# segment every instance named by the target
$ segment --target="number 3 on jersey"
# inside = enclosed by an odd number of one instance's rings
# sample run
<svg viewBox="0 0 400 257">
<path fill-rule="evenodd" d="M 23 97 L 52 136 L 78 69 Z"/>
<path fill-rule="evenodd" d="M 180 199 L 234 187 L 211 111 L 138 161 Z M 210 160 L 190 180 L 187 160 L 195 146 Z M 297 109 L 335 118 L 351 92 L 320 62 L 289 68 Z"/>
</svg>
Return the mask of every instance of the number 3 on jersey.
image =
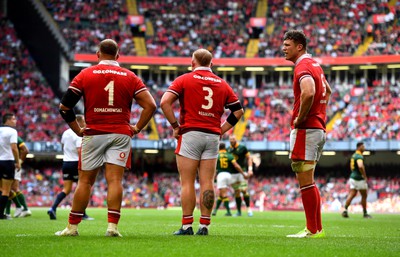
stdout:
<svg viewBox="0 0 400 257">
<path fill-rule="evenodd" d="M 208 103 L 207 105 L 203 105 L 201 106 L 202 108 L 207 110 L 212 108 L 213 104 L 213 98 L 212 100 L 213 93 L 212 89 L 208 87 L 202 87 L 203 91 L 207 91 L 208 93 L 208 95 L 204 97 L 205 99 Z"/>
<path fill-rule="evenodd" d="M 114 98 L 114 81 L 110 81 L 104 89 L 106 91 L 108 91 L 108 104 L 109 106 L 113 106 Z"/>
</svg>

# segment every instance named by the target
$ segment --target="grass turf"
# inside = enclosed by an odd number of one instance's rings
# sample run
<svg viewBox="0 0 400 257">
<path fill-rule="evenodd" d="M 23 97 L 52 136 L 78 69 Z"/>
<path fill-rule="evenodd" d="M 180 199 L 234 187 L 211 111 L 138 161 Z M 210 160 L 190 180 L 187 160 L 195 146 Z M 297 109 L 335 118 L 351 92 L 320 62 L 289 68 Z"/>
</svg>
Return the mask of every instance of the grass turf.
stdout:
<svg viewBox="0 0 400 257">
<path fill-rule="evenodd" d="M 223 217 L 225 211 L 221 209 L 216 217 L 212 217 L 212 223 L 209 236 L 173 236 L 172 232 L 180 228 L 181 209 L 174 210 L 134 209 L 123 209 L 119 227 L 123 238 L 109 238 L 104 236 L 107 225 L 107 209 L 88 209 L 87 213 L 96 219 L 92 221 L 83 221 L 79 226 L 80 237 L 54 237 L 54 232 L 64 229 L 67 223 L 69 210 L 57 209 L 57 220 L 49 220 L 46 208 L 32 208 L 33 217 L 21 218 L 15 218 L 11 220 L 0 220 L 0 237 L 2 256 L 225 256 L 229 257 L 238 256 L 363 256 L 400 256 L 400 215 L 390 214 L 374 214 L 372 219 L 363 219 L 361 214 L 351 214 L 349 219 L 342 218 L 339 213 L 323 213 L 323 222 L 327 237 L 323 239 L 306 239 L 286 238 L 286 235 L 296 233 L 304 228 L 305 220 L 303 212 L 255 212 L 253 217 Z M 194 232 L 198 229 L 199 212 L 195 211 Z"/>
</svg>

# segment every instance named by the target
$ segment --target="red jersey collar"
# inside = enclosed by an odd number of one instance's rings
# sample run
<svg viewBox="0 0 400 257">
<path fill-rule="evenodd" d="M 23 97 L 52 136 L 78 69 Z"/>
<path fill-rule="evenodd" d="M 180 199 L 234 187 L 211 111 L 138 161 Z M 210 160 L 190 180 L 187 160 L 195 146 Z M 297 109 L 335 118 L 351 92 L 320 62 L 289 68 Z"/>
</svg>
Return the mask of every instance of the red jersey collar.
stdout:
<svg viewBox="0 0 400 257">
<path fill-rule="evenodd" d="M 311 54 L 303 53 L 305 54 L 301 55 L 297 60 L 296 59 L 295 66 L 302 60 L 306 58 L 312 58 Z"/>
<path fill-rule="evenodd" d="M 117 61 L 111 60 L 103 60 L 99 62 L 99 64 L 106 65 L 120 66 L 119 65 L 119 63 Z"/>
<path fill-rule="evenodd" d="M 204 70 L 212 72 L 211 68 L 202 66 L 196 68 L 192 71 L 203 70 Z"/>
</svg>

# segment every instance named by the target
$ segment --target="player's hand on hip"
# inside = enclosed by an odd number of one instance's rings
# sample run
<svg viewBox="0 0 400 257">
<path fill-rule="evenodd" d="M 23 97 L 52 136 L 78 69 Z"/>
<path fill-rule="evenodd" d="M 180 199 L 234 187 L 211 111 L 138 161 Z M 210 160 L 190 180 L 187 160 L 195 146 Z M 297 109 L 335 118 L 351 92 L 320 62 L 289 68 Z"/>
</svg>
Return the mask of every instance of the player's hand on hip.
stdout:
<svg viewBox="0 0 400 257">
<path fill-rule="evenodd" d="M 130 125 L 130 128 L 133 133 L 133 136 L 132 137 L 140 133 L 141 130 L 138 129 L 136 125 Z"/>
<path fill-rule="evenodd" d="M 293 125 L 296 129 L 298 127 L 299 123 L 298 121 L 298 117 L 296 117 L 293 122 Z"/>
<path fill-rule="evenodd" d="M 178 126 L 177 128 L 173 129 L 173 137 L 177 139 L 179 139 L 179 132 L 180 130 Z"/>
<path fill-rule="evenodd" d="M 81 128 L 80 128 L 79 132 L 76 134 L 80 137 L 83 137 L 83 134 L 85 130 L 85 127 Z"/>
</svg>

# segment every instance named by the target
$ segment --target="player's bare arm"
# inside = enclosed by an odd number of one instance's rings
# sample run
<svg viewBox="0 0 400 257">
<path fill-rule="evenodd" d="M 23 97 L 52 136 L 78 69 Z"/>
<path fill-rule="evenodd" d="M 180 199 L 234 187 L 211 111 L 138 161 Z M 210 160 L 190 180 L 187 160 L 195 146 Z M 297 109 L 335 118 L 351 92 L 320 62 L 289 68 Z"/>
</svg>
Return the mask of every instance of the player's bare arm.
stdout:
<svg viewBox="0 0 400 257">
<path fill-rule="evenodd" d="M 161 99 L 160 105 L 163 112 L 166 118 L 173 128 L 174 129 L 173 136 L 178 139 L 179 128 L 179 124 L 176 117 L 175 116 L 172 106 L 173 104 L 178 98 L 176 95 L 170 92 L 165 92 Z"/>
<path fill-rule="evenodd" d="M 69 120 L 72 120 L 68 122 L 66 119 L 68 125 L 79 137 L 83 137 L 83 133 L 85 129 L 83 126 L 83 128 L 81 127 L 80 126 L 77 121 L 76 118 L 75 114 L 72 109 L 66 106 L 61 103 L 59 109 L 60 109 L 60 113 L 64 112 L 65 115 L 71 115 Z M 70 114 L 73 113 L 73 116 Z M 65 120 L 65 119 L 63 116 L 64 120 Z M 73 120 L 72 119 L 73 117 Z"/>
<path fill-rule="evenodd" d="M 247 153 L 246 157 L 247 159 L 248 168 L 248 172 L 249 176 L 252 176 L 253 174 L 253 161 L 251 156 L 250 153 Z"/>
<path fill-rule="evenodd" d="M 148 123 L 152 117 L 156 109 L 156 104 L 154 99 L 148 91 L 147 90 L 141 92 L 134 97 L 136 101 L 143 109 L 141 113 L 140 117 L 136 125 L 131 126 L 131 128 L 134 133 L 134 134 L 138 134 Z"/>
<path fill-rule="evenodd" d="M 21 147 L 20 145 L 19 152 L 19 159 L 21 164 L 25 161 L 26 157 L 29 152 L 29 150 L 24 143 Z"/>
<path fill-rule="evenodd" d="M 299 114 L 294 121 L 294 127 L 298 127 L 301 123 L 305 121 L 310 110 L 314 100 L 315 90 L 315 83 L 312 77 L 306 77 L 301 80 L 300 86 L 301 90 L 300 101 L 300 105 Z"/>
<path fill-rule="evenodd" d="M 15 168 L 18 170 L 20 170 L 21 166 L 20 164 L 19 153 L 18 148 L 16 143 L 11 143 L 10 145 L 11 147 L 15 162 Z"/>
<path fill-rule="evenodd" d="M 233 128 L 237 121 L 243 116 L 244 112 L 242 108 L 241 109 L 234 111 L 230 114 L 230 118 L 231 116 L 232 118 L 231 114 L 232 115 L 236 118 L 236 122 L 228 120 L 229 119 L 229 115 L 228 118 L 222 125 L 221 128 L 221 135 L 225 134 L 228 131 L 232 128 Z M 235 124 L 232 124 L 233 123 Z"/>
<path fill-rule="evenodd" d="M 357 161 L 357 165 L 359 169 L 360 172 L 365 180 L 367 180 L 367 177 L 364 164 L 363 161 L 364 160 L 358 159 Z"/>
<path fill-rule="evenodd" d="M 79 136 L 81 137 L 83 136 L 84 128 L 80 127 L 80 126 L 76 120 L 76 115 L 73 109 L 80 99 L 81 95 L 70 89 L 68 89 L 66 93 L 64 95 L 59 106 L 59 111 L 62 117 L 67 123 L 72 130 Z"/>
<path fill-rule="evenodd" d="M 249 177 L 249 175 L 244 172 L 238 163 L 234 160 L 233 162 L 232 160 L 232 163 L 236 170 L 240 172 L 245 179 L 248 179 Z"/>
</svg>

